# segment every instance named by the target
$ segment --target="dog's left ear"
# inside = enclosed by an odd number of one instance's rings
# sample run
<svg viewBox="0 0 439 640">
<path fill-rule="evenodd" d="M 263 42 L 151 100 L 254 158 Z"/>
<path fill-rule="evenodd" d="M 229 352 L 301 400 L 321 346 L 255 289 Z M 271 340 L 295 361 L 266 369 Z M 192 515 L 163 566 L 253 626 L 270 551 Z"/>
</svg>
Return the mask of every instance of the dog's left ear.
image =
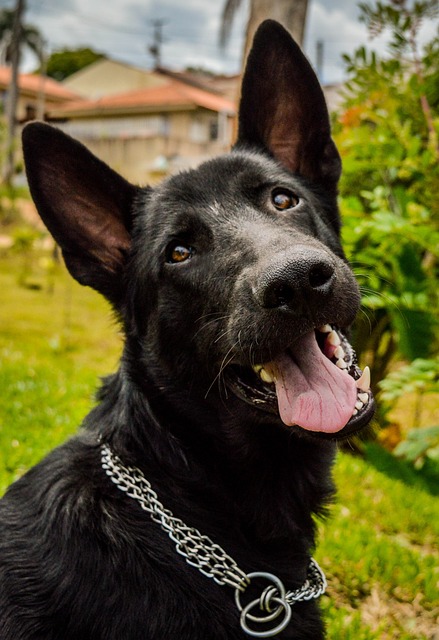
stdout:
<svg viewBox="0 0 439 640">
<path fill-rule="evenodd" d="M 90 152 L 87 148 L 58 129 L 43 123 L 35 122 L 27 125 L 23 131 L 23 150 L 29 187 L 40 216 L 61 248 L 67 266 L 71 274 L 82 284 L 90 286 L 97 290 L 117 306 L 123 290 L 122 273 L 131 242 L 132 212 L 133 202 L 139 189 L 128 182 Z"/>
<path fill-rule="evenodd" d="M 299 47 L 285 29 L 276 21 L 268 20 L 261 24 L 256 34 L 249 55 L 242 85 L 237 146 L 256 146 L 266 149 L 290 170 L 326 187 L 330 190 L 335 190 L 341 171 L 340 157 L 330 134 L 330 123 L 324 95 L 314 71 Z"/>
</svg>

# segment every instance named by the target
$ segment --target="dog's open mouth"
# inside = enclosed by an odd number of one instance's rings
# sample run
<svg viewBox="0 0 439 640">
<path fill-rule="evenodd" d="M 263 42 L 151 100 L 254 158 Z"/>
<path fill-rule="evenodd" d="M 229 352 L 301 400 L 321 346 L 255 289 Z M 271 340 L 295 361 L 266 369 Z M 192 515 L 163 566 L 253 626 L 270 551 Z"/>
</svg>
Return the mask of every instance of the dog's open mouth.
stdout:
<svg viewBox="0 0 439 640">
<path fill-rule="evenodd" d="M 291 347 L 271 362 L 247 368 L 234 366 L 228 367 L 227 380 L 233 392 L 241 399 L 263 410 L 278 412 L 284 425 L 300 427 L 311 432 L 332 437 L 344 437 L 358 431 L 372 419 L 375 406 L 370 387 L 370 373 L 368 367 L 362 372 L 356 364 L 356 354 L 343 332 L 336 327 L 328 324 L 304 335 Z"/>
</svg>

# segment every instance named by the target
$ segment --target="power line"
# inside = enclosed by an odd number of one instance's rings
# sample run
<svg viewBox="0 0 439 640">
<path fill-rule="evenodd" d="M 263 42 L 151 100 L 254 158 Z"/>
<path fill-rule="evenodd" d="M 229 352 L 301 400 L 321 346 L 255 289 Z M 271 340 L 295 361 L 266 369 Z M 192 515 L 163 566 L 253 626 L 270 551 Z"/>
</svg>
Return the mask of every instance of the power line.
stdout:
<svg viewBox="0 0 439 640">
<path fill-rule="evenodd" d="M 154 60 L 154 68 L 156 69 L 161 66 L 161 50 L 163 42 L 163 28 L 166 21 L 163 19 L 156 19 L 151 21 L 154 28 L 153 43 L 148 49 L 152 55 Z"/>
</svg>

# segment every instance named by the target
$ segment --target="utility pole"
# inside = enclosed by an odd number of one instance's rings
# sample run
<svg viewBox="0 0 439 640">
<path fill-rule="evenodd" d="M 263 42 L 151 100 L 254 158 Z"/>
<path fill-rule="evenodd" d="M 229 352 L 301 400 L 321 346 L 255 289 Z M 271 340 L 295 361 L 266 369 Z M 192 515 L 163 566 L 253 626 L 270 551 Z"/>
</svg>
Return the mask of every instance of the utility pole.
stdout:
<svg viewBox="0 0 439 640">
<path fill-rule="evenodd" d="M 14 172 L 15 160 L 15 144 L 16 116 L 18 97 L 18 78 L 20 59 L 20 48 L 22 24 L 22 18 L 25 8 L 25 0 L 17 0 L 15 10 L 11 38 L 11 77 L 8 95 L 7 112 L 6 156 L 3 177 L 3 181 L 7 184 L 11 184 Z"/>
<path fill-rule="evenodd" d="M 323 81 L 323 77 L 324 55 L 324 40 L 318 40 L 316 44 L 316 68 L 317 76 L 321 84 Z"/>
<path fill-rule="evenodd" d="M 38 54 L 40 61 L 40 84 L 38 94 L 36 117 L 39 120 L 44 120 L 46 100 L 46 96 L 45 89 L 47 69 L 47 64 L 48 58 L 46 50 L 46 44 L 43 38 L 39 36 L 38 43 Z"/>
<path fill-rule="evenodd" d="M 162 19 L 157 19 L 152 21 L 154 29 L 153 44 L 149 47 L 149 51 L 154 59 L 154 69 L 158 69 L 161 65 L 161 49 L 163 42 L 163 34 L 162 32 L 165 21 Z"/>
</svg>

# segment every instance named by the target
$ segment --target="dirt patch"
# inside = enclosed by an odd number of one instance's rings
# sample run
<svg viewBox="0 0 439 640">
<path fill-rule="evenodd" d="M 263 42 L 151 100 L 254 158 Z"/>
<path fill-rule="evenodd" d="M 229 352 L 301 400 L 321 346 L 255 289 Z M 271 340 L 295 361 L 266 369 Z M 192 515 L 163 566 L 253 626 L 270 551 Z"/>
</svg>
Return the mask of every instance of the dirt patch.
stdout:
<svg viewBox="0 0 439 640">
<path fill-rule="evenodd" d="M 432 611 L 428 611 L 422 607 L 423 594 L 419 594 L 412 602 L 400 602 L 392 598 L 374 586 L 369 596 L 365 598 L 360 607 L 362 621 L 375 632 L 381 631 L 380 640 L 398 640 L 403 632 L 414 634 L 419 638 L 424 637 L 430 640 L 439 640 L 439 607 Z M 383 629 L 383 620 L 392 620 L 394 629 Z"/>
</svg>

